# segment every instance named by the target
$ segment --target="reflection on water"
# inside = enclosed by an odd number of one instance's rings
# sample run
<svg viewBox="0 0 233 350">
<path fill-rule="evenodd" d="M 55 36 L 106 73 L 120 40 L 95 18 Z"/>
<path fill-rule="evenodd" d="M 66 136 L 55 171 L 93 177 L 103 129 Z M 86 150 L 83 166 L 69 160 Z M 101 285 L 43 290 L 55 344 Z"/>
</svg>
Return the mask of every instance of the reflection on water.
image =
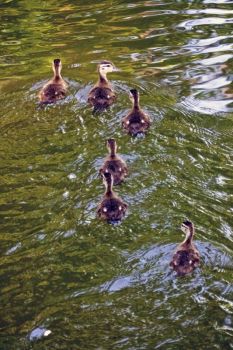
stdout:
<svg viewBox="0 0 233 350">
<path fill-rule="evenodd" d="M 1 296 L 0 349 L 74 349 L 233 349 L 232 286 L 233 233 L 232 220 L 232 128 L 233 94 L 232 76 L 233 20 L 232 0 L 206 0 L 202 2 L 140 1 L 103 1 L 37 2 L 19 1 L 3 1 L 1 5 L 0 40 L 1 170 L 1 215 L 0 237 L 1 265 Z M 105 156 L 105 140 L 112 137 L 117 139 L 119 153 L 129 165 L 129 176 L 117 191 L 129 206 L 128 216 L 119 226 L 107 225 L 96 218 L 95 212 L 104 189 L 97 172 Z M 184 218 L 190 218 L 197 228 L 196 243 L 201 255 L 201 266 L 192 275 L 178 279 L 168 266 L 175 247 L 183 238 L 177 227 Z M 117 103 L 101 115 L 94 115 L 87 103 L 87 95 L 97 78 L 96 63 L 104 59 L 112 60 L 121 71 L 109 76 L 117 95 Z M 133 88 L 140 90 L 141 104 L 154 122 L 145 138 L 132 138 L 122 132 L 121 120 L 131 108 L 127 93 Z M 51 76 L 51 61 L 60 56 L 63 63 L 63 77 L 69 84 L 69 94 L 62 102 L 41 109 L 37 109 L 38 91 Z"/>
<path fill-rule="evenodd" d="M 231 23 L 233 23 L 233 22 L 232 18 L 231 20 L 217 17 L 210 17 L 208 18 L 203 18 L 192 20 L 188 20 L 183 22 L 178 25 L 178 27 L 183 28 L 186 30 L 192 30 L 194 26 L 212 25 L 220 25 Z"/>
</svg>

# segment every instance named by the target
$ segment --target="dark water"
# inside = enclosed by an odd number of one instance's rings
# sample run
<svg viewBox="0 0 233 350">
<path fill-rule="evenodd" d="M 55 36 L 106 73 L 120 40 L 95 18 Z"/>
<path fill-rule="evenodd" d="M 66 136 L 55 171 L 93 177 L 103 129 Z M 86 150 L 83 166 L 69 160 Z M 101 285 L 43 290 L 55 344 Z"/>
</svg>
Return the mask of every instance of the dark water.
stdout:
<svg viewBox="0 0 233 350">
<path fill-rule="evenodd" d="M 0 48 L 1 170 L 0 174 L 1 194 L 0 261 L 1 265 L 0 304 L 0 349 L 99 349 L 161 349 L 165 350 L 202 349 L 233 349 L 233 220 L 232 139 L 233 117 L 233 1 L 221 0 L 187 1 L 37 1 L 9 1 L 1 1 Z M 129 206 L 128 214 L 121 225 L 113 226 L 103 223 L 96 218 L 95 211 L 104 189 L 97 172 L 106 154 L 105 139 L 115 137 L 119 145 L 119 152 L 128 163 L 130 174 L 126 182 L 116 189 Z M 179 227 L 182 220 L 187 217 L 196 224 L 196 244 L 201 254 L 201 268 L 185 278 L 178 278 L 170 271 L 169 263 L 176 245 L 183 239 Z M 112 60 L 121 71 L 110 75 L 119 99 L 112 109 L 95 117 L 86 103 L 88 91 L 97 79 L 96 63 L 103 59 Z M 63 62 L 63 76 L 70 84 L 69 95 L 64 101 L 41 110 L 36 109 L 38 90 L 51 75 L 51 60 L 59 56 Z M 153 124 L 146 138 L 133 139 L 123 133 L 120 120 L 130 108 L 128 89 L 137 87 L 140 91 L 142 107 L 152 116 Z M 47 337 L 45 331 L 52 331 Z"/>
</svg>

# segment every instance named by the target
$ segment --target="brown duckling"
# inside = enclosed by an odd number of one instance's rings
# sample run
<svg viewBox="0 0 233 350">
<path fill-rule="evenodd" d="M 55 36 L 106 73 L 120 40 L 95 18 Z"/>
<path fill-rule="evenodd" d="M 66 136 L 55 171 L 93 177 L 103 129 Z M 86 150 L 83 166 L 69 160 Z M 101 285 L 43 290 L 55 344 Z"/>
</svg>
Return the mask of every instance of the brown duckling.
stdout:
<svg viewBox="0 0 233 350">
<path fill-rule="evenodd" d="M 106 189 L 104 196 L 97 209 L 97 215 L 101 218 L 109 222 L 116 222 L 121 220 L 124 216 L 126 212 L 128 205 L 121 200 L 114 192 L 112 189 L 113 183 L 113 178 L 110 172 L 106 173 L 107 172 L 103 173 L 103 181 L 105 185 Z"/>
<path fill-rule="evenodd" d="M 130 98 L 133 104 L 132 110 L 131 110 L 127 116 L 123 118 L 122 123 L 124 129 L 130 134 L 134 136 L 141 133 L 145 133 L 148 128 L 150 127 L 151 123 L 149 116 L 140 108 L 139 103 L 139 92 L 135 89 L 131 89 L 130 92 Z"/>
<path fill-rule="evenodd" d="M 100 169 L 100 174 L 107 173 L 111 173 L 111 174 L 113 178 L 114 185 L 120 184 L 128 174 L 127 167 L 126 163 L 125 162 L 121 157 L 116 154 L 117 149 L 117 145 L 115 140 L 113 139 L 108 139 L 107 142 L 107 149 L 109 150 L 109 154 L 105 160 L 103 165 Z"/>
<path fill-rule="evenodd" d="M 200 259 L 200 255 L 198 251 L 195 247 L 192 241 L 193 241 L 193 236 L 195 231 L 193 223 L 187 220 L 183 222 L 181 226 L 181 230 L 185 233 L 186 237 L 184 241 L 180 244 L 178 246 L 176 249 L 175 253 L 170 264 L 171 267 L 176 271 L 179 276 L 184 275 L 190 273 L 199 265 Z"/>
<path fill-rule="evenodd" d="M 53 63 L 52 64 L 52 68 L 54 73 L 54 77 L 45 84 L 39 93 L 39 97 L 40 103 L 44 104 L 48 104 L 57 102 L 59 100 L 64 98 L 66 94 L 68 86 L 68 85 L 61 76 L 61 74 L 62 64 L 60 59 L 54 59 Z"/>
<path fill-rule="evenodd" d="M 94 108 L 94 110 L 100 111 L 105 109 L 112 105 L 115 101 L 116 100 L 116 96 L 114 92 L 111 84 L 107 79 L 107 73 L 109 73 L 117 70 L 113 64 L 109 61 L 103 61 L 98 65 L 98 69 L 99 77 L 98 81 L 95 85 L 90 91 L 88 95 L 88 101 Z"/>
</svg>

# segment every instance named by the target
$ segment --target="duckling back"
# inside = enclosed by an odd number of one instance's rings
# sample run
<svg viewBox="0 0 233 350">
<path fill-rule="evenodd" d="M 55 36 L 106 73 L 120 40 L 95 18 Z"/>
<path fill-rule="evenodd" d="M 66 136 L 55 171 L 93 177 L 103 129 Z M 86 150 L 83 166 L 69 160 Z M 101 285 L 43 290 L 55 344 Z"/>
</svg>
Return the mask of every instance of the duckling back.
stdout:
<svg viewBox="0 0 233 350">
<path fill-rule="evenodd" d="M 123 117 L 122 123 L 124 130 L 126 130 L 128 134 L 130 134 L 133 136 L 135 136 L 141 133 L 145 133 L 149 128 L 151 123 L 150 122 L 149 118 L 143 113 L 140 111 L 133 111 L 129 114 L 124 118 Z"/>
<path fill-rule="evenodd" d="M 62 99 L 65 98 L 67 90 L 63 83 L 52 81 L 45 86 L 44 86 L 39 95 L 40 102 L 43 103 L 48 104 L 57 102 L 57 101 Z"/>
<path fill-rule="evenodd" d="M 109 198 L 105 197 L 99 206 L 97 210 L 97 215 L 101 218 L 109 222 L 116 222 L 122 220 L 126 212 L 127 206 L 119 197 L 113 197 Z"/>
<path fill-rule="evenodd" d="M 127 167 L 125 163 L 125 162 L 120 159 L 111 159 L 109 156 L 100 170 L 101 174 L 103 172 L 109 172 L 111 173 L 113 177 L 114 185 L 117 185 L 121 183 L 127 175 L 128 174 Z"/>
<path fill-rule="evenodd" d="M 94 107 L 95 110 L 98 111 L 104 110 L 111 106 L 115 101 L 116 99 L 115 93 L 111 90 L 111 88 L 104 86 L 106 87 L 97 86 L 92 89 L 89 94 L 88 99 L 89 104 Z"/>
<path fill-rule="evenodd" d="M 200 259 L 198 252 L 192 249 L 188 250 L 180 250 L 176 252 L 170 264 L 170 265 L 177 273 L 180 276 L 190 273 L 198 266 Z"/>
</svg>

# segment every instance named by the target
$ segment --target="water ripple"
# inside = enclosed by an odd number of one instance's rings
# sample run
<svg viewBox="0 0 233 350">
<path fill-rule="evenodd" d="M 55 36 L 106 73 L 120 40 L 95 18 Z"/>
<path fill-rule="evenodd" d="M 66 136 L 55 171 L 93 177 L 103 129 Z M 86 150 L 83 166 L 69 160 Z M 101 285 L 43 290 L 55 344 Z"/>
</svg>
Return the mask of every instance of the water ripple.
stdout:
<svg viewBox="0 0 233 350">
<path fill-rule="evenodd" d="M 192 88 L 197 89 L 211 90 L 220 88 L 221 87 L 229 85 L 232 81 L 230 80 L 226 77 L 217 77 L 219 78 L 210 79 L 206 82 L 199 84 L 194 84 L 192 87 Z"/>
<path fill-rule="evenodd" d="M 184 21 L 177 25 L 177 28 L 183 28 L 186 30 L 191 30 L 194 28 L 192 27 L 207 25 L 218 25 L 229 24 L 233 23 L 233 19 L 222 18 L 218 17 L 207 17 L 205 18 L 201 18 L 192 20 L 188 20 Z"/>
<path fill-rule="evenodd" d="M 213 57 L 200 60 L 197 61 L 197 63 L 199 63 L 205 66 L 215 65 L 218 64 L 222 64 L 229 61 L 233 56 L 233 54 L 223 54 L 225 55 L 220 55 Z"/>
<path fill-rule="evenodd" d="M 232 103 L 233 105 L 233 99 L 219 100 L 212 100 L 208 99 L 206 100 L 200 99 L 194 96 L 189 96 L 182 101 L 182 105 L 186 108 L 188 109 L 192 109 L 194 111 L 205 114 L 211 114 L 224 112 L 228 113 L 232 113 L 233 112 L 233 108 Z"/>
<path fill-rule="evenodd" d="M 1 310 L 1 349 L 23 349 L 32 347 L 64 349 L 132 349 L 209 348 L 224 349 L 232 346 L 232 261 L 233 257 L 232 196 L 232 114 L 233 110 L 232 57 L 233 40 L 232 25 L 232 0 L 178 1 L 94 2 L 90 0 L 81 3 L 25 2 L 7 0 L 1 3 L 2 15 L 0 26 L 1 45 L 0 66 L 1 144 L 0 200 L 1 234 Z M 108 137 L 116 137 L 119 152 L 129 165 L 129 175 L 124 183 L 114 189 L 129 205 L 128 217 L 118 226 L 107 225 L 96 217 L 96 209 L 104 189 L 98 170 L 107 152 L 105 142 Z M 196 225 L 196 243 L 201 255 L 201 265 L 192 275 L 179 279 L 168 266 L 177 243 L 183 239 L 177 227 L 184 218 L 190 218 Z M 97 80 L 97 63 L 104 59 L 110 60 L 122 70 L 109 76 L 117 95 L 117 102 L 101 115 L 94 115 L 87 103 L 88 92 Z M 51 62 L 54 57 L 62 57 L 64 78 L 69 82 L 69 94 L 63 102 L 40 109 L 36 108 L 38 91 L 51 75 Z M 140 92 L 140 104 L 151 116 L 152 124 L 145 138 L 134 138 L 122 132 L 121 119 L 130 110 L 128 91 L 136 87 Z M 51 336 L 45 337 L 51 328 Z M 193 338 L 193 328 L 197 336 Z"/>
<path fill-rule="evenodd" d="M 128 255 L 125 268 L 131 269 L 131 274 L 126 276 L 119 276 L 99 287 L 101 292 L 106 291 L 110 293 L 118 292 L 126 288 L 135 288 L 136 285 L 141 284 L 148 286 L 145 288 L 151 288 L 151 282 L 154 289 L 156 282 L 155 282 L 159 277 L 160 285 L 156 288 L 163 289 L 160 283 L 168 285 L 173 281 L 175 287 L 177 282 L 174 281 L 174 276 L 174 275 L 169 266 L 173 253 L 177 245 L 171 244 L 167 245 L 157 245 L 146 250 L 140 250 Z M 219 269 L 230 268 L 232 263 L 232 259 L 226 253 L 222 253 L 221 250 L 217 249 L 211 244 L 207 243 L 196 242 L 199 251 L 200 251 L 202 263 L 200 268 L 191 276 L 188 283 L 190 289 L 199 280 L 203 297 L 209 288 L 208 284 L 205 286 L 201 284 L 204 283 L 208 282 L 203 280 L 205 274 L 201 271 L 209 267 L 214 267 Z M 172 297 L 173 290 L 166 290 L 167 297 Z M 197 293 L 201 303 L 205 300 L 200 298 L 200 292 Z"/>
<path fill-rule="evenodd" d="M 212 37 L 204 39 L 190 39 L 188 44 L 187 47 L 191 46 L 198 47 L 204 47 L 218 43 L 220 41 L 233 38 L 233 36 L 214 36 L 216 37 Z"/>
</svg>

